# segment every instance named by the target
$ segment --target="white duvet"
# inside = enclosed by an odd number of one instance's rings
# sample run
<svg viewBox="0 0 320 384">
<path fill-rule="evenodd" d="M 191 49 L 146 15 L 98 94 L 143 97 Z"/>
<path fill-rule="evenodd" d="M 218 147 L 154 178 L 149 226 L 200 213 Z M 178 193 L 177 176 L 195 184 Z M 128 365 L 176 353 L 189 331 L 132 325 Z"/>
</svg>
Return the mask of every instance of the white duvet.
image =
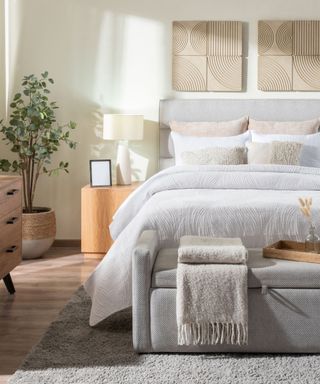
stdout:
<svg viewBox="0 0 320 384">
<path fill-rule="evenodd" d="M 316 168 L 276 165 L 239 165 L 235 166 L 178 166 L 169 168 L 156 174 L 135 191 L 118 210 L 110 227 L 112 236 L 115 241 L 107 255 L 85 283 L 85 288 L 93 300 L 90 318 L 90 325 L 94 325 L 115 312 L 131 305 L 131 253 L 140 234 L 147 229 L 155 229 L 158 233 L 160 247 L 177 245 L 182 235 L 190 235 L 240 237 L 246 247 L 261 247 L 281 239 L 303 240 L 308 229 L 308 225 L 299 211 L 297 199 L 301 196 L 313 196 L 315 224 L 319 230 L 320 220 L 320 170 Z"/>
</svg>

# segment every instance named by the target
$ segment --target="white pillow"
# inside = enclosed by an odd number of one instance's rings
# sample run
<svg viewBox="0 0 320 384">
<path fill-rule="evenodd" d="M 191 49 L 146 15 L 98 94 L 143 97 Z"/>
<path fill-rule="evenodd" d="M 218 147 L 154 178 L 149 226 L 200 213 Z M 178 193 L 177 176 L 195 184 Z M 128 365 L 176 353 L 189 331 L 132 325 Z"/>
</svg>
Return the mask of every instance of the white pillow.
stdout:
<svg viewBox="0 0 320 384">
<path fill-rule="evenodd" d="M 271 134 L 261 134 L 251 130 L 251 136 L 252 142 L 265 143 L 269 143 L 275 141 L 280 141 L 295 142 L 303 144 L 300 159 L 300 165 L 310 167 L 320 167 L 320 133 L 318 133 L 307 135 L 293 135 Z"/>
<path fill-rule="evenodd" d="M 172 139 L 174 145 L 175 159 L 176 165 L 182 165 L 183 162 L 180 155 L 184 152 L 192 151 L 201 149 L 205 149 L 211 147 L 219 147 L 228 148 L 245 146 L 245 143 L 250 140 L 250 132 L 248 131 L 242 134 L 236 136 L 222 137 L 204 137 L 186 136 L 172 131 L 170 135 Z"/>
<path fill-rule="evenodd" d="M 275 141 L 298 142 L 300 143 L 310 145 L 308 144 L 314 143 L 314 145 L 319 146 L 320 144 L 320 133 L 318 133 L 307 135 L 299 135 L 277 134 L 262 134 L 255 131 L 251 131 L 251 136 L 252 142 L 254 142 L 267 143 Z"/>
</svg>

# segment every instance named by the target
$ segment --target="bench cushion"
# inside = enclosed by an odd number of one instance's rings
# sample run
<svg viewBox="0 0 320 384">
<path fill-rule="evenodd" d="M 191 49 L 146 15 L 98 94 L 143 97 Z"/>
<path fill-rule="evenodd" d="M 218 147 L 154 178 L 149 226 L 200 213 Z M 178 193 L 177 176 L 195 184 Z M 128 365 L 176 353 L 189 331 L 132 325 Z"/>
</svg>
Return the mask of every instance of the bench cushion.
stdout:
<svg viewBox="0 0 320 384">
<path fill-rule="evenodd" d="M 276 288 L 320 288 L 320 264 L 298 262 L 276 259 L 263 258 L 261 249 L 254 249 L 249 250 L 248 267 L 248 288 L 258 288 L 264 286 Z M 177 248 L 169 248 L 159 250 L 153 269 L 152 284 L 152 288 L 176 288 L 176 282 L 177 254 Z"/>
</svg>

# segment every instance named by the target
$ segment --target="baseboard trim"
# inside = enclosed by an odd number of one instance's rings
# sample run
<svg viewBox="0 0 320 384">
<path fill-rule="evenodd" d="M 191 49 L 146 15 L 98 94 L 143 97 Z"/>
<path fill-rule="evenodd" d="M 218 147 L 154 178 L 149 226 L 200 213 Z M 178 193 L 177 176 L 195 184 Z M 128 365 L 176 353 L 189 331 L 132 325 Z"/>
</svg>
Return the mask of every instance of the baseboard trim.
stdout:
<svg viewBox="0 0 320 384">
<path fill-rule="evenodd" d="M 79 239 L 55 239 L 53 243 L 53 247 L 80 247 L 81 245 L 81 240 Z"/>
</svg>

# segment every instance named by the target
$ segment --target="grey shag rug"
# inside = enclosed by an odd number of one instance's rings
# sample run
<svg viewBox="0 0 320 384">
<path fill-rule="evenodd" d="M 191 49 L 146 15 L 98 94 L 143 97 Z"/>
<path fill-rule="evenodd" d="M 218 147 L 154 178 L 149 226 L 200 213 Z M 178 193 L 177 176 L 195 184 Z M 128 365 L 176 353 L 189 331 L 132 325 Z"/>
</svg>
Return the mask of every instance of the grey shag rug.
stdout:
<svg viewBox="0 0 320 384">
<path fill-rule="evenodd" d="M 48 330 L 38 345 L 34 347 L 22 365 L 10 380 L 9 384 L 69 384 L 109 383 L 114 384 L 138 383 L 151 384 L 167 383 L 200 384 L 300 384 L 313 384 L 320 383 L 320 355 L 247 355 L 225 354 L 193 355 L 177 354 L 154 354 L 138 355 L 133 352 L 131 338 L 131 314 L 128 310 L 115 314 L 95 328 L 89 328 L 88 321 L 90 306 L 90 301 L 83 288 L 80 288 L 62 311 L 56 321 L 52 323 Z"/>
</svg>

